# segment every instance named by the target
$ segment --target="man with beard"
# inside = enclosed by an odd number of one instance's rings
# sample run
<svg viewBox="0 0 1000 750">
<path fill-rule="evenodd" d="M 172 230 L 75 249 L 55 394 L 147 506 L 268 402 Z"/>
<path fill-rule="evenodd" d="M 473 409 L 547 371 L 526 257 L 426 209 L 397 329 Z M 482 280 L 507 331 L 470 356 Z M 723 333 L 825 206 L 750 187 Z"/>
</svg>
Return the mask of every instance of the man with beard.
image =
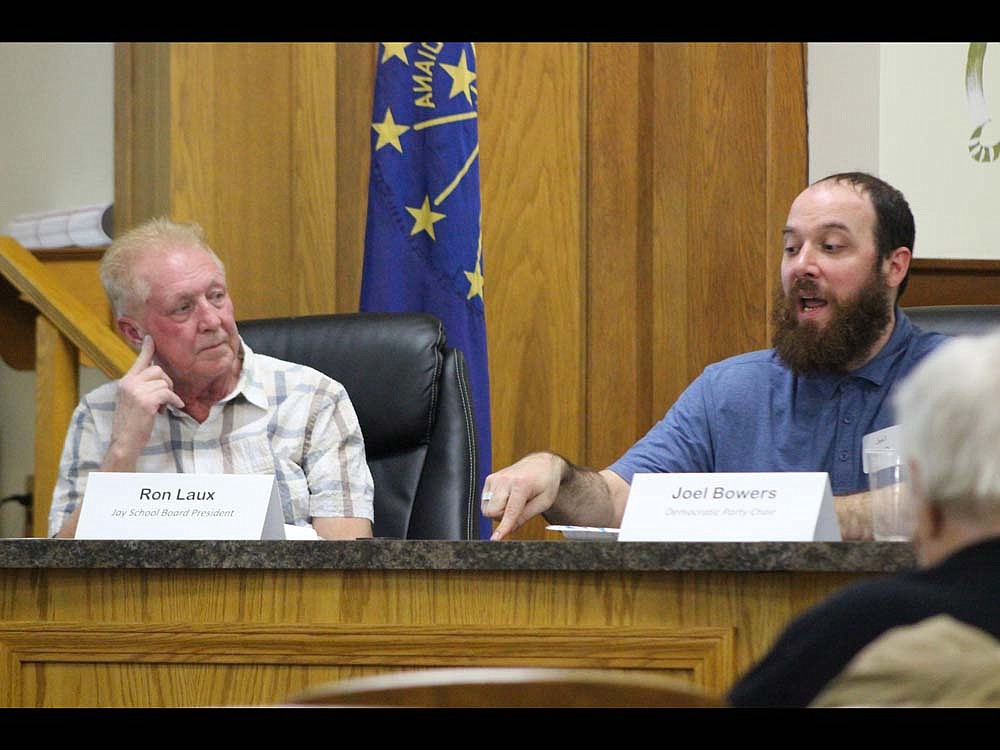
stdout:
<svg viewBox="0 0 1000 750">
<path fill-rule="evenodd" d="M 609 527 L 620 526 L 633 474 L 672 472 L 773 472 L 826 471 L 829 475 L 843 538 L 871 538 L 871 524 L 861 457 L 863 436 L 894 424 L 889 397 L 893 385 L 946 337 L 917 330 L 900 310 L 897 302 L 906 287 L 915 234 L 913 216 L 902 193 L 883 181 L 865 173 L 842 173 L 819 180 L 801 193 L 792 204 L 785 229 L 780 291 L 775 302 L 773 348 L 739 355 L 707 367 L 655 426 L 610 467 L 599 472 L 576 465 L 552 452 L 536 452 L 486 478 L 482 502 L 483 514 L 499 520 L 492 539 L 502 539 L 540 512 L 551 523 Z"/>
</svg>

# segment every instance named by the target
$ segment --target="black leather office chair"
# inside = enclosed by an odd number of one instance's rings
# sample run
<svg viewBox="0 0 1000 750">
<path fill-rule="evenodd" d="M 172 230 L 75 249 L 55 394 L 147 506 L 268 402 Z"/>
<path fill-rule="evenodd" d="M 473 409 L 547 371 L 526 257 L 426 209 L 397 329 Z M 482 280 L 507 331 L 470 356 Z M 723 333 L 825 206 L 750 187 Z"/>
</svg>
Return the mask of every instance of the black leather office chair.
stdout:
<svg viewBox="0 0 1000 750">
<path fill-rule="evenodd" d="M 240 321 L 237 328 L 253 351 L 316 368 L 345 386 L 357 413 L 365 441 L 367 459 L 374 479 L 374 534 L 379 537 L 460 540 L 478 538 L 477 442 L 467 371 L 463 352 L 448 347 L 441 322 L 434 316 L 415 313 L 348 313 Z"/>
<path fill-rule="evenodd" d="M 914 324 L 924 330 L 954 335 L 983 334 L 1000 327 L 1000 304 L 996 305 L 950 305 L 903 307 L 904 312 Z"/>
</svg>

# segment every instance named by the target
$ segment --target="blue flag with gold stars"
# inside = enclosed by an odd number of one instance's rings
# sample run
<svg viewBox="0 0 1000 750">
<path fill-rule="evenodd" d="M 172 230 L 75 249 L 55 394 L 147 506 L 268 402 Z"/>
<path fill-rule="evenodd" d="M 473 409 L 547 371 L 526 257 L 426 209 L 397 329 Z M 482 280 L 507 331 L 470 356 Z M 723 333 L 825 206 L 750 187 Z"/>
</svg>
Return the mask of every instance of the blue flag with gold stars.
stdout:
<svg viewBox="0 0 1000 750">
<path fill-rule="evenodd" d="M 449 345 L 462 350 L 468 365 L 479 447 L 478 486 L 480 490 L 491 469 L 489 386 L 485 321 L 479 165 L 478 104 L 475 49 L 471 43 L 379 43 L 371 135 L 372 149 L 360 310 L 429 312 L 441 319 Z M 492 532 L 492 522 L 480 516 L 480 538 L 488 539 Z"/>
</svg>

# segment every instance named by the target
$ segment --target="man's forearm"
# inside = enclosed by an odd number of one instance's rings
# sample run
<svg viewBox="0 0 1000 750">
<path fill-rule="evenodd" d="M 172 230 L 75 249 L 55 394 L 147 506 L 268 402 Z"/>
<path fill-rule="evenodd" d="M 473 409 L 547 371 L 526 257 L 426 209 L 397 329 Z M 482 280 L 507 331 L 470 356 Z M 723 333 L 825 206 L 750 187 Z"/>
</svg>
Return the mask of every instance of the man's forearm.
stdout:
<svg viewBox="0 0 1000 750">
<path fill-rule="evenodd" d="M 126 473 L 135 472 L 141 450 L 141 445 L 137 451 L 134 447 L 122 445 L 122 441 L 113 439 L 101 462 L 100 471 L 105 472 L 119 472 Z"/>
<path fill-rule="evenodd" d="M 867 491 L 850 495 L 834 497 L 835 508 L 843 540 L 873 540 L 872 512 L 871 495 Z"/>
<path fill-rule="evenodd" d="M 82 506 L 78 505 L 71 515 L 67 517 L 63 524 L 54 536 L 57 538 L 74 538 L 76 531 Z"/>
<path fill-rule="evenodd" d="M 597 472 L 588 468 L 576 466 L 563 457 L 559 456 L 563 464 L 559 490 L 554 504 L 543 514 L 548 523 L 593 526 L 612 526 L 614 519 L 614 511 L 609 487 L 603 477 Z"/>
</svg>

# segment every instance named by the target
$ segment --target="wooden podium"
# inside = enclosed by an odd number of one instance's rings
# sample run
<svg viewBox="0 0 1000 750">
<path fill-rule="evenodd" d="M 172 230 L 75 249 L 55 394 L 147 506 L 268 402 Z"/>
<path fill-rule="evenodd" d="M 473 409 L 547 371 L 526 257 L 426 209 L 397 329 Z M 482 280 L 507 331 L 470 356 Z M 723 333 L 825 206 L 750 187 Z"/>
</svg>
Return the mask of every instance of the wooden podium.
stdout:
<svg viewBox="0 0 1000 750">
<path fill-rule="evenodd" d="M 0 541 L 0 707 L 169 707 L 274 705 L 320 682 L 407 668 L 454 666 L 545 666 L 656 672 L 680 677 L 713 694 L 722 694 L 738 675 L 764 653 L 790 617 L 849 581 L 913 565 L 909 545 L 886 543 L 806 543 L 702 544 L 536 541 L 514 542 L 448 542 L 381 540 L 338 542 L 120 542 L 31 539 Z"/>
</svg>

